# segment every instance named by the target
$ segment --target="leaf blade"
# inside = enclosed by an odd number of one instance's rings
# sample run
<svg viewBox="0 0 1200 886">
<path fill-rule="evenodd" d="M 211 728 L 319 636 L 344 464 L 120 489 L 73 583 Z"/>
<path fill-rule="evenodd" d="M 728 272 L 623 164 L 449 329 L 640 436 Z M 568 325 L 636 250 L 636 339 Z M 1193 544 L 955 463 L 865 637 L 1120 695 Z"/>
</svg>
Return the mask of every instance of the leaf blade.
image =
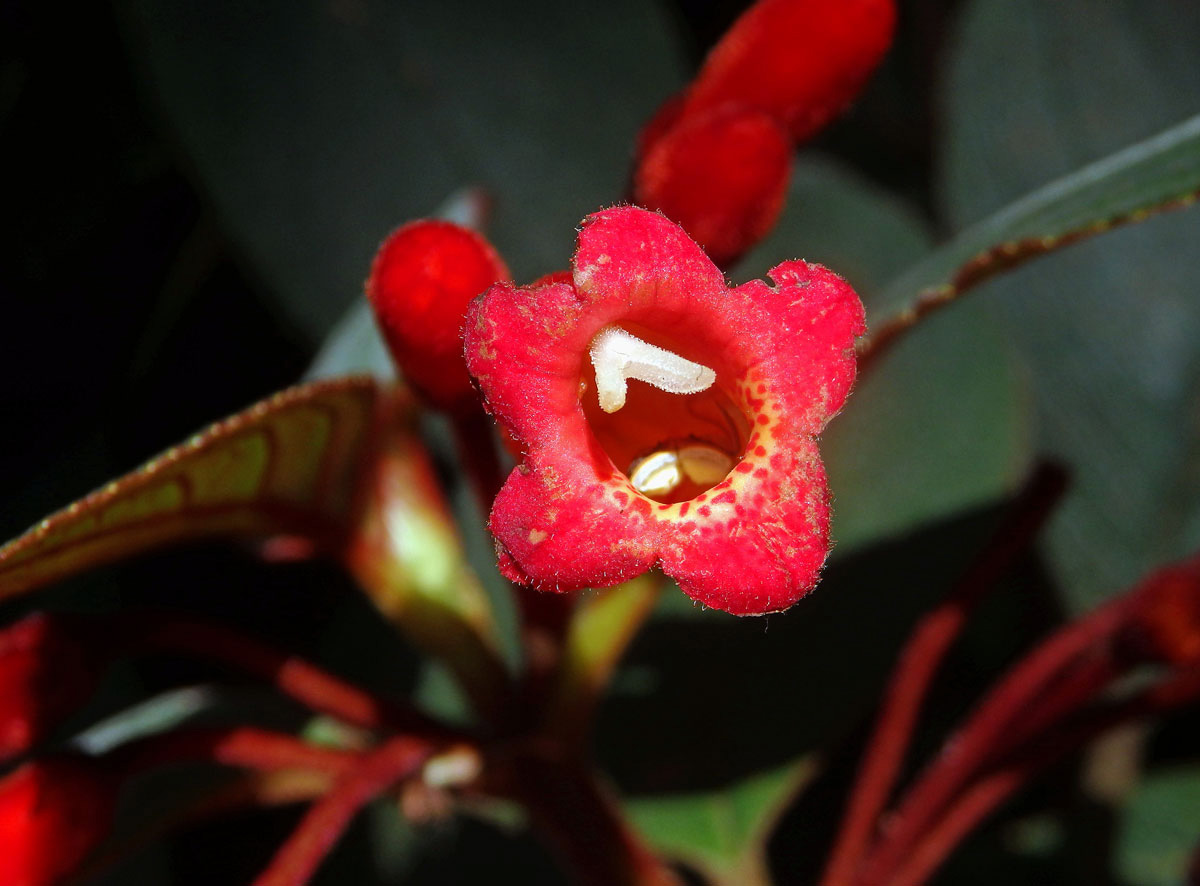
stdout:
<svg viewBox="0 0 1200 886">
<path fill-rule="evenodd" d="M 362 377 L 308 384 L 288 389 L 212 426 L 154 458 L 141 467 L 57 512 L 0 548 L 0 598 L 31 590 L 88 568 L 169 543 L 216 535 L 265 536 L 282 532 L 326 533 L 350 512 L 359 462 L 369 442 L 378 390 L 374 382 Z"/>
</svg>

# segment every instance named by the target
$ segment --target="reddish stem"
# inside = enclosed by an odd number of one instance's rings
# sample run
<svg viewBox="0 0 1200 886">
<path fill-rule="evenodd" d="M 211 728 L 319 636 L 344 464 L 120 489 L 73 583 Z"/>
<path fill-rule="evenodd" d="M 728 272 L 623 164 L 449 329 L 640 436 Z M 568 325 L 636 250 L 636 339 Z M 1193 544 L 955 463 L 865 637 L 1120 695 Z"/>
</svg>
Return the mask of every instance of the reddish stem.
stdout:
<svg viewBox="0 0 1200 886">
<path fill-rule="evenodd" d="M 1057 465 L 1041 462 L 986 547 L 942 603 L 921 618 L 901 652 L 883 698 L 876 724 L 866 748 L 822 882 L 823 886 L 850 883 L 873 836 L 877 822 L 891 794 L 911 742 L 918 715 L 942 661 L 975 607 L 1016 559 L 1031 544 L 1066 489 L 1067 474 Z"/>
<path fill-rule="evenodd" d="M 359 757 L 356 753 L 307 743 L 291 735 L 250 727 L 236 727 L 227 729 L 196 729 L 153 736 L 120 748 L 112 757 L 125 776 L 166 765 L 194 761 L 209 761 L 232 767 L 269 771 L 288 769 L 304 769 L 321 772 L 342 773 Z"/>
<path fill-rule="evenodd" d="M 345 771 L 327 795 L 313 804 L 296 829 L 276 853 L 266 870 L 254 881 L 254 886 L 300 886 L 308 882 L 355 816 L 366 804 L 398 782 L 416 774 L 434 749 L 427 742 L 409 737 L 401 737 L 390 740 Z"/>
<path fill-rule="evenodd" d="M 220 624 L 165 615 L 148 615 L 120 624 L 134 646 L 149 650 L 184 653 L 230 665 L 267 682 L 305 706 L 355 726 L 372 730 L 387 728 L 437 737 L 450 737 L 447 728 L 417 711 L 385 701 L 297 656 L 273 648 L 259 640 Z"/>
<path fill-rule="evenodd" d="M 1174 709 L 1200 698 L 1200 667 L 1194 666 L 1179 672 L 1123 701 L 1109 704 L 1082 717 L 1077 724 L 1058 736 L 1053 742 L 1034 741 L 1039 734 L 1029 730 L 1023 749 L 1009 758 L 1007 763 L 982 776 L 961 794 L 926 832 L 889 879 L 881 881 L 889 886 L 920 886 L 936 871 L 953 850 L 970 832 L 1032 776 L 1121 723 Z"/>
<path fill-rule="evenodd" d="M 681 886 L 682 882 L 668 866 L 645 846 L 624 819 L 614 799 L 598 782 L 594 774 L 575 758 L 544 749 L 517 754 L 492 768 L 493 775 L 501 771 L 513 780 L 499 791 L 518 800 L 528 809 L 538 828 L 574 875 L 577 882 L 586 886 Z"/>
<path fill-rule="evenodd" d="M 448 413 L 459 457 L 470 480 L 482 513 L 485 517 L 490 511 L 493 500 L 503 484 L 505 477 L 497 451 L 493 420 L 480 406 L 471 402 Z"/>
<path fill-rule="evenodd" d="M 1109 638 L 1123 622 L 1133 602 L 1127 594 L 1112 601 L 1086 617 L 1066 626 L 1046 640 L 1013 667 L 988 695 L 960 731 L 945 742 L 941 754 L 926 770 L 905 795 L 887 831 L 864 862 L 859 880 L 863 884 L 881 883 L 974 773 L 1004 743 L 1006 731 L 1014 728 L 1035 704 L 1039 695 L 1083 655 Z"/>
</svg>

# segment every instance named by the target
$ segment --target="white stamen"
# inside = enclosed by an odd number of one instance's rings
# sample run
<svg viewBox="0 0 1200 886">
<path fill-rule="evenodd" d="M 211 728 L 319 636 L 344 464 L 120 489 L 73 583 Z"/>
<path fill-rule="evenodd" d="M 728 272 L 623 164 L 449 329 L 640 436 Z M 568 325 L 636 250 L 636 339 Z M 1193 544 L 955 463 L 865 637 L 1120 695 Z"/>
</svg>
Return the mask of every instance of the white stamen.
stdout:
<svg viewBox="0 0 1200 886">
<path fill-rule="evenodd" d="M 612 326 L 603 329 L 593 338 L 590 348 L 590 356 L 595 372 L 599 406 L 608 414 L 620 410 L 625 404 L 628 378 L 640 380 L 669 393 L 688 394 L 704 391 L 714 383 L 716 375 L 712 369 L 685 359 L 672 352 L 647 343 L 618 327 Z"/>
</svg>

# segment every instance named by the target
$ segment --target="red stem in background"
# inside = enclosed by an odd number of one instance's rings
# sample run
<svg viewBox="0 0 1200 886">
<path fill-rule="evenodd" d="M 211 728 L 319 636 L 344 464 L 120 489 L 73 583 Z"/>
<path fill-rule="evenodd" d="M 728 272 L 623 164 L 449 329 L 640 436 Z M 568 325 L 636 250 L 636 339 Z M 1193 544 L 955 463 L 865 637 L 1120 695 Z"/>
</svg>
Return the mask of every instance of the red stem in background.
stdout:
<svg viewBox="0 0 1200 886">
<path fill-rule="evenodd" d="M 1056 465 L 1040 463 L 981 554 L 941 604 L 921 618 L 901 652 L 883 698 L 876 724 L 867 744 L 836 840 L 821 882 L 825 886 L 850 883 L 875 831 L 876 824 L 889 799 L 910 744 L 917 718 L 939 666 L 977 604 L 1031 544 L 1065 491 L 1068 479 L 1064 470 Z"/>
<path fill-rule="evenodd" d="M 108 758 L 127 776 L 163 766 L 187 762 L 208 761 L 232 767 L 269 771 L 288 769 L 305 769 L 319 772 L 342 773 L 358 758 L 358 753 L 310 744 L 291 735 L 250 727 L 234 727 L 225 729 L 199 729 L 167 733 L 150 737 L 121 747 Z"/>
<path fill-rule="evenodd" d="M 259 640 L 220 624 L 166 615 L 144 615 L 134 619 L 122 618 L 118 628 L 124 635 L 126 652 L 130 648 L 183 653 L 227 664 L 263 680 L 307 707 L 352 725 L 371 730 L 388 728 L 437 737 L 451 737 L 448 728 L 415 710 L 382 700 L 299 657 L 273 648 Z"/>
<path fill-rule="evenodd" d="M 1135 600 L 1127 595 L 1114 600 L 1087 616 L 1066 626 L 1046 640 L 1016 664 L 985 698 L 961 730 L 946 741 L 940 756 L 930 765 L 905 795 L 887 831 L 864 862 L 859 882 L 870 885 L 885 882 L 886 877 L 981 765 L 1005 740 L 1007 731 L 1020 725 L 1021 717 L 1035 707 L 1038 696 L 1083 655 L 1108 639 L 1123 622 Z"/>
<path fill-rule="evenodd" d="M 540 592 L 528 587 L 512 584 L 521 619 L 522 639 L 526 665 L 526 703 L 535 707 L 541 702 L 560 661 L 564 641 L 575 599 L 570 595 Z M 474 489 L 482 514 L 487 518 L 494 500 L 506 478 L 495 446 L 494 423 L 482 408 L 464 406 L 449 413 L 459 454 Z"/>
<path fill-rule="evenodd" d="M 958 844 L 980 823 L 1033 775 L 1122 722 L 1168 711 L 1200 698 L 1200 667 L 1193 666 L 1177 673 L 1123 701 L 1109 704 L 1081 718 L 1078 724 L 1049 743 L 1033 743 L 1037 733 L 1029 730 L 1024 748 L 1009 758 L 1009 762 L 982 776 L 961 794 L 931 826 L 890 877 L 879 881 L 887 886 L 920 886 L 935 872 Z"/>
<path fill-rule="evenodd" d="M 365 805 L 400 781 L 415 775 L 434 749 L 429 743 L 414 738 L 400 737 L 391 740 L 365 756 L 341 776 L 327 795 L 313 804 L 296 829 L 278 851 L 267 868 L 254 882 L 254 886 L 300 886 L 308 882 L 355 816 Z"/>
</svg>

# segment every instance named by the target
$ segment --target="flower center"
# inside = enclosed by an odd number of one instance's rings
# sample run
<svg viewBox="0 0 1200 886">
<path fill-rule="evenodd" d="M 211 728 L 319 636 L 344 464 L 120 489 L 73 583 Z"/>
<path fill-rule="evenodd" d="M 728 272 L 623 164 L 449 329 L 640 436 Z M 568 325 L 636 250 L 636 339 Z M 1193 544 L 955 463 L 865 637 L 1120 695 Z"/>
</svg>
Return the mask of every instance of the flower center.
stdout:
<svg viewBox="0 0 1200 886">
<path fill-rule="evenodd" d="M 689 358 L 687 352 L 695 343 L 682 344 L 654 331 L 636 327 L 637 336 L 622 327 L 608 326 L 595 336 L 590 347 L 591 367 L 582 380 L 582 404 L 595 438 L 614 465 L 626 473 L 632 486 L 647 497 L 665 503 L 688 501 L 720 482 L 742 457 L 750 425 L 743 410 L 721 381 L 729 382 L 732 375 Z M 627 384 L 630 378 L 645 384 Z"/>
<path fill-rule="evenodd" d="M 605 413 L 617 412 L 625 405 L 627 390 L 627 379 L 638 379 L 669 393 L 688 394 L 701 392 L 711 387 L 717 377 L 712 369 L 684 358 L 670 351 L 645 342 L 618 327 L 610 326 L 600 331 L 594 338 L 590 347 L 590 357 L 594 369 L 599 405 Z"/>
</svg>

